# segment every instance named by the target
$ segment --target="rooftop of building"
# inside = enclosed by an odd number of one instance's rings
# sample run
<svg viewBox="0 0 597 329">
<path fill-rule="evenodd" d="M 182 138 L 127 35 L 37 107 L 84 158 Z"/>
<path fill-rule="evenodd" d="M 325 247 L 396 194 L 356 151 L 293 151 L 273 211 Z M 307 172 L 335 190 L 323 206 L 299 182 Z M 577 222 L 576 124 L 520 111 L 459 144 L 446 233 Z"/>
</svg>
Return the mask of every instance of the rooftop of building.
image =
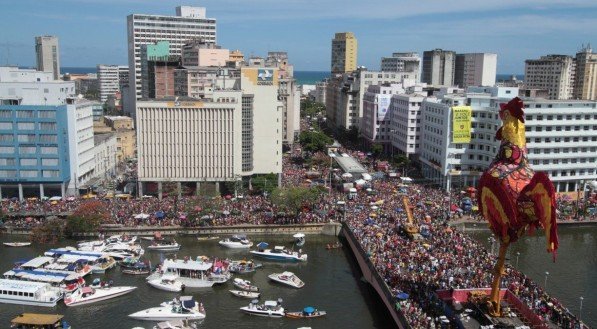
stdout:
<svg viewBox="0 0 597 329">
<path fill-rule="evenodd" d="M 109 139 L 116 136 L 116 134 L 111 132 L 107 132 L 109 133 L 94 134 L 94 144 L 97 145 L 101 144 L 105 142 Z"/>
</svg>

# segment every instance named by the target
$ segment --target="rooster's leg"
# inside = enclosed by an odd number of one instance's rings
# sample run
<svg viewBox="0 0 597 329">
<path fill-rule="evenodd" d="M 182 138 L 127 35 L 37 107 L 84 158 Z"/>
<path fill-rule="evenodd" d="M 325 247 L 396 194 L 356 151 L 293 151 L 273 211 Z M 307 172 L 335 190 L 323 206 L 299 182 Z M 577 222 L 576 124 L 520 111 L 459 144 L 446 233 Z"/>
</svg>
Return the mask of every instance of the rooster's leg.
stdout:
<svg viewBox="0 0 597 329">
<path fill-rule="evenodd" d="M 501 317 L 500 300 L 500 288 L 501 278 L 504 273 L 504 264 L 509 242 L 505 242 L 501 241 L 498 258 L 498 259 L 493 272 L 494 276 L 492 284 L 492 288 L 489 303 L 489 312 L 491 316 L 497 317 Z"/>
</svg>

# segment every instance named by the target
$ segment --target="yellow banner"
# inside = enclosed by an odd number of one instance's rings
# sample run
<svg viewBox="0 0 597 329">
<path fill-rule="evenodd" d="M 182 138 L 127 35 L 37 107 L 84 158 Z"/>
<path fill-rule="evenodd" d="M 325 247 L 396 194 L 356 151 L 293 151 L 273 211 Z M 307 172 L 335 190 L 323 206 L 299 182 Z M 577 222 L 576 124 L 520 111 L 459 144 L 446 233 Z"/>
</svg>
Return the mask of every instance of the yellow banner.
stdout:
<svg viewBox="0 0 597 329">
<path fill-rule="evenodd" d="M 452 143 L 470 143 L 471 137 L 471 114 L 472 110 L 470 106 L 459 106 L 455 107 L 452 107 Z"/>
</svg>

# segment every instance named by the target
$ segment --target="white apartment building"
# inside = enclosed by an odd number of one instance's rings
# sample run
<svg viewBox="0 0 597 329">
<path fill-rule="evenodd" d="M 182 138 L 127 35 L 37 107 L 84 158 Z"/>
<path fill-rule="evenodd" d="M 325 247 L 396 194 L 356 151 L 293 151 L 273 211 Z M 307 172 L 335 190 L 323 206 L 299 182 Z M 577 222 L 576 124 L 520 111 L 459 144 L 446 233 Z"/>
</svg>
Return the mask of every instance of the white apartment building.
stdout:
<svg viewBox="0 0 597 329">
<path fill-rule="evenodd" d="M 397 94 L 403 93 L 404 89 L 401 84 L 391 84 L 387 85 L 373 85 L 369 86 L 367 91 L 364 95 L 363 102 L 363 117 L 361 121 L 360 132 L 361 136 L 370 144 L 382 144 L 386 149 L 390 141 L 390 109 L 392 97 Z"/>
<path fill-rule="evenodd" d="M 69 142 L 70 163 L 71 167 L 71 179 L 68 188 L 73 194 L 77 194 L 79 188 L 84 186 L 90 179 L 96 176 L 94 172 L 95 166 L 93 120 L 93 107 L 98 103 L 81 98 L 77 98 L 74 103 L 67 105 L 68 129 L 68 133 L 71 138 Z"/>
<path fill-rule="evenodd" d="M 117 157 L 117 149 L 118 145 L 116 133 L 107 133 L 103 134 L 98 134 L 94 136 L 94 160 L 95 164 L 94 173 L 95 177 L 101 177 L 106 178 L 116 175 L 116 170 L 118 162 Z"/>
<path fill-rule="evenodd" d="M 372 85 L 400 83 L 406 88 L 415 84 L 418 76 L 418 72 L 383 72 L 367 71 L 361 68 L 356 71 L 333 77 L 327 82 L 326 97 L 326 115 L 328 122 L 332 123 L 335 128 L 340 129 L 360 128 L 360 120 L 363 115 L 363 97 L 369 86 Z"/>
<path fill-rule="evenodd" d="M 99 82 L 100 100 L 102 103 L 107 101 L 109 97 L 114 95 L 120 91 L 120 86 L 124 84 L 128 84 L 128 80 L 129 70 L 128 66 L 116 65 L 97 65 L 97 73 Z"/>
<path fill-rule="evenodd" d="M 133 100 L 141 98 L 141 45 L 148 44 L 154 44 L 160 41 L 168 41 L 170 44 L 170 55 L 182 56 L 182 49 L 183 45 L 194 39 L 200 39 L 212 43 L 216 43 L 216 19 L 206 17 L 206 9 L 203 7 L 194 7 L 180 6 L 176 8 L 176 16 L 136 14 L 132 14 L 127 17 L 128 53 L 129 63 L 129 80 L 130 92 Z"/>
<path fill-rule="evenodd" d="M 52 72 L 42 72 L 31 69 L 20 69 L 17 67 L 7 67 L 0 67 L 0 98 L 19 99 L 20 101 L 19 105 L 60 105 L 67 104 L 67 100 L 75 96 L 75 81 L 70 81 L 54 80 Z"/>
<path fill-rule="evenodd" d="M 51 73 L 53 80 L 58 80 L 60 77 L 60 54 L 58 41 L 58 37 L 54 36 L 39 36 L 35 38 L 36 62 L 38 71 L 47 72 Z"/>
<path fill-rule="evenodd" d="M 455 69 L 456 53 L 453 51 L 439 49 L 435 49 L 430 51 L 424 51 L 423 56 L 423 61 L 421 78 L 421 82 L 436 86 L 453 86 L 454 84 Z"/>
<path fill-rule="evenodd" d="M 466 54 L 456 54 L 455 73 L 454 84 L 462 88 L 465 88 L 471 86 L 494 86 L 496 82 L 497 64 L 497 54 L 489 53 L 470 53 Z"/>
<path fill-rule="evenodd" d="M 538 59 L 529 59 L 525 61 L 525 82 L 526 88 L 535 89 L 543 89 L 547 90 L 549 99 L 571 99 L 573 95 L 576 66 L 574 59 L 570 56 L 564 55 L 549 55 L 542 56 Z"/>
<path fill-rule="evenodd" d="M 398 52 L 392 54 L 392 57 L 384 57 L 381 59 L 381 63 L 380 67 L 382 72 L 396 72 L 400 73 L 405 72 L 411 72 L 415 74 L 414 78 L 417 83 L 420 77 L 420 71 L 421 59 L 417 52 Z"/>
<path fill-rule="evenodd" d="M 411 156 L 419 153 L 420 144 L 421 114 L 420 108 L 424 99 L 427 95 L 423 90 L 423 86 L 419 85 L 410 88 L 404 93 L 392 96 L 390 108 L 390 125 L 392 154 L 396 150 L 401 154 L 405 155 L 411 159 Z"/>
</svg>

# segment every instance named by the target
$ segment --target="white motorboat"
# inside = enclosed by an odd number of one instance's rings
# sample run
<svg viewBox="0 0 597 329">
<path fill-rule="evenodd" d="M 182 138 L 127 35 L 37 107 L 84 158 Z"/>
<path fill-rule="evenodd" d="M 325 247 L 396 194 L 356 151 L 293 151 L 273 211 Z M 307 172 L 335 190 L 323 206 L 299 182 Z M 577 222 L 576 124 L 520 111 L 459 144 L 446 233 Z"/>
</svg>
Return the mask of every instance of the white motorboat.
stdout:
<svg viewBox="0 0 597 329">
<path fill-rule="evenodd" d="M 288 262 L 292 262 L 307 261 L 307 254 L 302 253 L 300 249 L 298 252 L 289 250 L 282 246 L 277 246 L 273 249 L 266 249 L 269 244 L 261 242 L 258 246 L 258 250 L 253 250 L 249 252 L 254 255 L 268 260 Z"/>
<path fill-rule="evenodd" d="M 96 260 L 95 264 L 91 266 L 92 270 L 92 273 L 94 274 L 101 273 L 105 273 L 107 269 L 108 270 L 113 268 L 116 264 L 116 262 L 113 257 L 112 257 L 105 255 Z"/>
<path fill-rule="evenodd" d="M 30 246 L 31 244 L 31 242 L 6 242 L 2 244 L 8 247 L 21 247 Z"/>
<path fill-rule="evenodd" d="M 273 281 L 277 282 L 290 286 L 294 288 L 301 288 L 305 285 L 303 281 L 297 277 L 294 273 L 287 271 L 286 271 L 282 273 L 274 273 L 269 275 L 268 278 Z"/>
<path fill-rule="evenodd" d="M 130 236 L 126 234 L 122 234 L 124 235 L 114 235 L 109 237 L 105 240 L 107 244 L 116 243 L 125 243 L 132 244 L 137 241 L 137 236 Z"/>
<path fill-rule="evenodd" d="M 77 249 L 81 251 L 101 251 L 105 248 L 105 244 L 106 245 L 104 240 L 96 240 L 94 241 L 87 241 L 81 242 L 77 244 Z"/>
<path fill-rule="evenodd" d="M 238 278 L 234 278 L 233 282 L 234 286 L 235 286 L 238 288 L 246 291 L 257 292 L 259 291 L 259 288 L 255 286 L 251 285 L 251 282 L 247 280 L 245 280 Z"/>
<path fill-rule="evenodd" d="M 74 291 L 85 284 L 85 280 L 79 275 L 66 273 L 54 272 L 42 269 L 30 270 L 18 269 L 14 269 L 4 273 L 4 278 L 6 279 L 28 281 L 48 283 L 54 287 L 60 288 L 63 293 L 69 293 Z"/>
<path fill-rule="evenodd" d="M 215 264 L 211 262 L 202 260 L 198 258 L 198 260 L 182 259 L 165 259 L 160 268 L 146 279 L 149 281 L 160 278 L 164 275 L 169 273 L 178 275 L 178 280 L 188 288 L 196 288 L 211 287 L 215 284 L 222 284 L 229 280 L 231 276 L 226 266 L 221 261 L 217 261 Z"/>
<path fill-rule="evenodd" d="M 177 280 L 178 276 L 174 274 L 164 274 L 160 278 L 152 280 L 147 281 L 149 285 L 153 286 L 155 288 L 166 291 L 175 292 L 179 292 L 184 290 L 185 286 L 181 282 Z"/>
<path fill-rule="evenodd" d="M 252 292 L 243 290 L 229 290 L 232 294 L 238 297 L 244 298 L 248 298 L 253 299 L 259 298 L 260 294 L 261 293 L 256 292 Z"/>
<path fill-rule="evenodd" d="M 69 296 L 65 298 L 64 302 L 66 306 L 76 306 L 88 304 L 97 302 L 121 296 L 129 293 L 136 289 L 136 287 L 128 286 L 120 286 L 114 287 L 111 286 L 107 287 L 95 289 L 90 287 L 84 287 L 78 290 Z"/>
<path fill-rule="evenodd" d="M 144 249 L 139 245 L 124 243 L 113 243 L 115 244 L 110 244 L 105 247 L 101 252 L 107 254 L 115 259 L 120 260 L 127 258 L 138 257 L 144 254 Z"/>
<path fill-rule="evenodd" d="M 301 247 L 305 244 L 305 234 L 301 233 L 296 233 L 298 234 L 294 234 L 293 237 L 295 240 L 294 242 L 296 246 Z"/>
<path fill-rule="evenodd" d="M 247 239 L 246 235 L 235 235 L 233 236 L 219 241 L 219 244 L 222 246 L 233 249 L 245 249 L 249 248 L 254 245 L 253 244 L 252 242 Z"/>
<path fill-rule="evenodd" d="M 174 240 L 170 241 L 158 241 L 160 242 L 155 241 L 150 245 L 146 247 L 148 250 L 155 251 L 176 251 L 180 250 L 181 246 L 180 244 L 179 244 Z"/>
<path fill-rule="evenodd" d="M 160 307 L 155 307 L 143 310 L 129 315 L 129 317 L 139 320 L 154 321 L 185 320 L 200 320 L 205 318 L 206 314 L 203 306 L 195 301 L 192 296 L 183 296 L 176 300 L 162 303 Z"/>
<path fill-rule="evenodd" d="M 168 320 L 170 321 L 161 322 L 157 323 L 153 328 L 154 329 L 195 329 L 198 327 L 193 323 L 189 323 L 186 319 L 185 321 L 181 320 Z"/>
<path fill-rule="evenodd" d="M 251 260 L 247 261 L 245 260 L 241 260 L 239 261 L 230 261 L 230 264 L 229 269 L 231 273 L 244 274 L 255 272 L 257 268 L 260 268 L 264 265 L 260 263 L 255 263 Z"/>
<path fill-rule="evenodd" d="M 52 287 L 49 283 L 41 282 L 33 282 L 17 280 L 0 279 L 0 303 L 27 305 L 50 307 L 54 307 L 56 304 L 63 296 L 60 288 Z"/>
<path fill-rule="evenodd" d="M 239 308 L 240 310 L 248 314 L 253 315 L 267 317 L 274 317 L 278 318 L 280 317 L 284 317 L 285 313 L 284 309 L 281 305 L 283 299 L 278 299 L 278 301 L 266 301 L 261 305 L 258 304 L 258 300 L 254 300 L 247 306 Z"/>
</svg>

